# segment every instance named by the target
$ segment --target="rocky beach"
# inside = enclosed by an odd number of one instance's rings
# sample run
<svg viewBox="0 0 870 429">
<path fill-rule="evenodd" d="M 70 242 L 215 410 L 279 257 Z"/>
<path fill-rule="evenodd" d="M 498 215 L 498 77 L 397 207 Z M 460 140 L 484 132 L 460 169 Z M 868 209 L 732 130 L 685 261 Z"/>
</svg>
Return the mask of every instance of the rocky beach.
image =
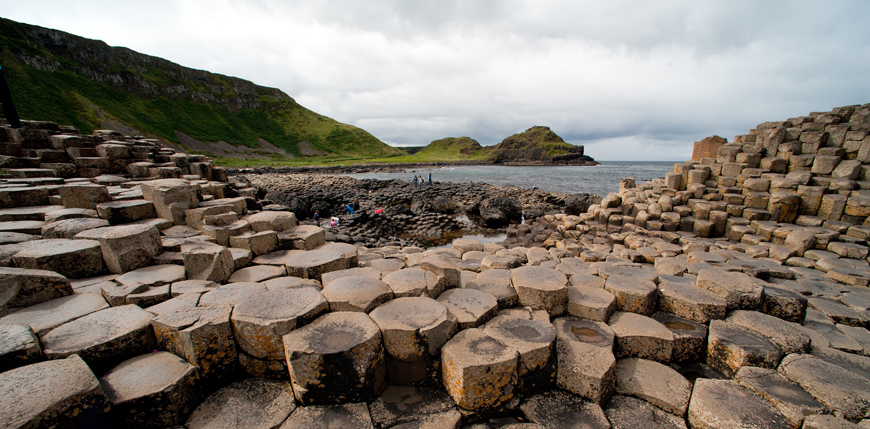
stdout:
<svg viewBox="0 0 870 429">
<path fill-rule="evenodd" d="M 604 198 L 471 183 L 438 183 L 418 189 L 410 183 L 258 169 L 227 171 L 205 156 L 184 154 L 149 140 L 105 130 L 87 136 L 50 122 L 26 122 L 26 128 L 0 127 L 0 383 L 0 427 L 341 428 L 857 428 L 870 426 L 870 179 L 870 105 L 855 105 L 762 124 L 730 142 L 715 136 L 696 143 L 695 159 L 677 164 L 664 177 L 641 183 L 629 177 Z M 500 243 L 453 237 L 481 232 L 505 233 Z M 310 218 L 341 217 L 342 226 L 326 229 Z M 420 246 L 450 240 L 446 249 Z M 350 216 L 343 205 L 357 202 L 359 208 Z"/>
</svg>

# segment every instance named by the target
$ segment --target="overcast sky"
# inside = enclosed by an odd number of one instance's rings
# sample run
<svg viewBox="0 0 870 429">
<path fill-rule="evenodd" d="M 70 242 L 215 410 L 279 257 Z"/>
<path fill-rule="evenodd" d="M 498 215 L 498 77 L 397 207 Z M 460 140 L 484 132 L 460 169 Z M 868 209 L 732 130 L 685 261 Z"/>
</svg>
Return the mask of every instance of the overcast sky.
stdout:
<svg viewBox="0 0 870 429">
<path fill-rule="evenodd" d="M 568 142 L 586 145 L 586 154 L 600 160 L 682 160 L 691 157 L 692 142 L 715 133 L 730 140 L 758 124 L 870 101 L 870 1 L 589 1 L 451 0 L 236 1 L 0 0 L 0 15 L 13 20 L 53 28 L 153 55 L 187 66 L 238 77 L 280 89 L 314 111 L 363 128 L 390 145 L 419 146 L 444 137 L 469 136 L 488 146 L 535 125 L 546 125 Z"/>
</svg>

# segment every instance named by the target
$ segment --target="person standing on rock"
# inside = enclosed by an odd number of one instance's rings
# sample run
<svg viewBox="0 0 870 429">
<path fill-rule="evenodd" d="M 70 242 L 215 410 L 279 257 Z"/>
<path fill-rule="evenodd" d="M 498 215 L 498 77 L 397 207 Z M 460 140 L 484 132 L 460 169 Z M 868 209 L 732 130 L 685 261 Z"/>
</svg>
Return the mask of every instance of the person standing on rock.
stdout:
<svg viewBox="0 0 870 429">
<path fill-rule="evenodd" d="M 428 175 L 428 183 L 431 188 L 432 185 L 432 172 L 430 171 Z"/>
<path fill-rule="evenodd" d="M 354 211 L 359 211 L 360 207 L 360 205 L 359 198 L 355 198 L 353 201 L 352 206 L 351 206 Z"/>
<path fill-rule="evenodd" d="M 418 179 L 417 175 L 415 175 L 413 180 L 414 188 L 416 188 L 418 184 Z"/>
<path fill-rule="evenodd" d="M 352 206 L 350 204 L 346 204 L 345 207 L 347 214 L 348 215 L 352 215 L 354 214 L 354 210 Z"/>
<path fill-rule="evenodd" d="M 319 210 L 315 210 L 313 217 L 314 222 L 318 223 L 319 224 L 320 217 Z"/>
</svg>

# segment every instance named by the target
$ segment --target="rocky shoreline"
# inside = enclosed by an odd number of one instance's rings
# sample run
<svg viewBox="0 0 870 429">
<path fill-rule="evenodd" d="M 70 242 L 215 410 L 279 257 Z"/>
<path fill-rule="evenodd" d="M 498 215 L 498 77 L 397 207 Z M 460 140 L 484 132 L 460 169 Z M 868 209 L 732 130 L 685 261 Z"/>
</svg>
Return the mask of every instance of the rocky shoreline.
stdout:
<svg viewBox="0 0 870 429">
<path fill-rule="evenodd" d="M 331 216 L 341 217 L 342 223 L 337 227 L 328 229 L 327 234 L 336 241 L 361 244 L 370 247 L 381 247 L 385 245 L 440 245 L 464 235 L 490 235 L 503 233 L 510 223 L 521 223 L 523 218 L 532 219 L 545 215 L 563 212 L 584 213 L 591 204 L 601 201 L 600 197 L 587 194 L 574 195 L 508 186 L 497 186 L 481 183 L 451 183 L 435 182 L 422 188 L 409 181 L 368 179 L 360 180 L 347 177 L 316 174 L 250 172 L 244 171 L 229 171 L 231 179 L 241 183 L 237 186 L 254 187 L 264 190 L 266 200 L 288 207 L 301 222 L 311 221 L 315 211 L 319 212 L 322 226 L 327 227 Z M 519 208 L 504 217 L 502 207 L 487 211 L 487 204 L 481 213 L 481 202 L 494 199 Z M 358 206 L 354 215 L 349 215 L 343 206 L 358 201 Z"/>
<path fill-rule="evenodd" d="M 275 167 L 269 166 L 241 168 L 227 168 L 229 175 L 244 174 L 347 174 L 370 173 L 392 173 L 418 169 L 431 169 L 456 166 L 579 166 L 594 166 L 600 164 L 596 161 L 572 162 L 502 162 L 498 163 L 478 161 L 441 161 L 437 162 L 403 163 L 367 163 L 350 165 L 322 166 Z"/>
</svg>

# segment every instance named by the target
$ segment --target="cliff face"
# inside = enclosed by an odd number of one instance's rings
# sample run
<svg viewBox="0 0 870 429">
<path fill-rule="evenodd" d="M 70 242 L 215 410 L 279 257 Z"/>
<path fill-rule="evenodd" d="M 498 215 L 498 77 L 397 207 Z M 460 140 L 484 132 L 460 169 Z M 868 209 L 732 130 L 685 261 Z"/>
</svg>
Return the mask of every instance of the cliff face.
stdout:
<svg viewBox="0 0 870 429">
<path fill-rule="evenodd" d="M 381 156 L 395 155 L 399 152 L 363 130 L 334 120 L 306 109 L 279 89 L 260 86 L 246 80 L 181 66 L 163 59 L 56 30 L 20 23 L 0 18 L 0 60 L 22 117 L 37 117 L 63 123 L 70 123 L 86 132 L 114 123 L 121 123 L 130 128 L 176 144 L 183 144 L 177 136 L 179 132 L 199 141 L 212 143 L 226 142 L 233 146 L 259 148 L 261 139 L 293 155 L 305 155 L 300 146 L 309 146 L 314 153 Z"/>
<path fill-rule="evenodd" d="M 185 67 L 160 58 L 139 53 L 123 47 L 112 47 L 102 41 L 87 39 L 56 30 L 6 21 L 3 26 L 4 34 L 8 29 L 12 35 L 15 30 L 56 58 L 47 58 L 39 53 L 17 52 L 22 61 L 34 68 L 45 71 L 69 70 L 93 81 L 109 85 L 119 90 L 146 98 L 166 97 L 173 99 L 183 99 L 201 103 L 214 103 L 236 112 L 242 109 L 258 109 L 264 107 L 258 97 L 267 96 L 279 102 L 271 108 L 295 106 L 295 100 L 278 89 L 259 86 L 250 81 Z"/>
</svg>

